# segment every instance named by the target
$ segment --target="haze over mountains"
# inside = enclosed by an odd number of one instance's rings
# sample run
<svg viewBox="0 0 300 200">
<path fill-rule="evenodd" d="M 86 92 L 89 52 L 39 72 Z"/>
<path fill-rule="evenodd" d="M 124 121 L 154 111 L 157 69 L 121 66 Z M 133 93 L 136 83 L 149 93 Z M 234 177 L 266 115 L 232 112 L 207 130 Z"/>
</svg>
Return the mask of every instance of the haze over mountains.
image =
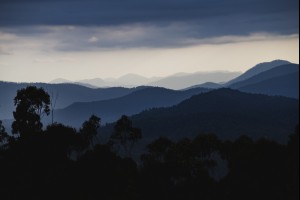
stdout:
<svg viewBox="0 0 300 200">
<path fill-rule="evenodd" d="M 223 84 L 211 82 L 207 82 L 202 84 L 195 85 L 187 88 L 187 89 L 201 87 L 213 89 L 224 88 L 222 87 L 236 89 L 247 92 L 254 93 L 273 95 L 285 96 L 295 98 L 299 98 L 299 64 L 293 64 L 287 61 L 279 60 L 273 60 L 275 61 L 262 63 L 255 66 L 236 78 Z"/>
<path fill-rule="evenodd" d="M 56 104 L 55 109 L 64 108 L 75 102 L 87 102 L 101 100 L 117 98 L 126 95 L 130 93 L 144 88 L 145 87 L 129 88 L 123 88 L 119 87 L 109 88 L 102 88 L 94 89 L 75 84 L 57 84 L 35 83 L 23 83 L 1 82 L 0 80 L 0 108 L 1 110 L 0 115 L 0 119 L 12 119 L 12 113 L 14 109 L 14 105 L 13 100 L 16 95 L 16 91 L 29 85 L 34 85 L 38 87 L 42 87 L 51 95 L 56 99 Z"/>
<path fill-rule="evenodd" d="M 219 71 L 221 72 L 208 72 L 204 73 L 204 72 L 200 73 L 186 74 L 180 74 L 164 78 L 154 82 L 149 83 L 148 85 L 154 86 L 158 86 L 167 88 L 176 89 L 183 89 L 195 84 L 208 82 L 209 81 L 219 83 L 223 83 L 228 81 L 240 75 L 242 73 L 236 72 L 223 72 Z"/>
<path fill-rule="evenodd" d="M 0 119 L 13 119 L 12 114 L 14 110 L 13 99 L 18 89 L 33 85 L 44 88 L 57 100 L 54 113 L 54 121 L 61 122 L 78 128 L 90 115 L 95 114 L 102 118 L 102 124 L 115 121 L 122 115 L 135 115 L 132 119 L 148 136 L 152 134 L 156 135 L 163 134 L 172 137 L 190 136 L 200 132 L 216 132 L 220 137 L 235 138 L 240 134 L 247 134 L 254 137 L 264 136 L 283 141 L 294 127 L 298 119 L 299 89 L 299 65 L 290 63 L 286 61 L 277 60 L 272 62 L 260 63 L 239 76 L 235 73 L 220 72 L 191 74 L 179 74 L 162 79 L 155 78 L 151 80 L 132 74 L 116 79 L 105 80 L 95 79 L 77 83 L 50 84 L 42 83 L 18 83 L 0 82 Z M 145 81 L 153 81 L 147 85 L 164 85 L 166 88 L 162 87 L 145 86 L 129 88 L 119 87 L 95 88 L 93 84 L 107 84 L 108 82 L 116 84 L 126 84 L 141 83 Z M 233 77 L 227 83 L 215 83 L 208 78 L 221 81 L 222 75 L 224 80 Z M 187 89 L 179 90 L 165 89 L 169 87 L 181 88 L 185 84 Z M 51 116 L 44 119 L 45 124 L 51 123 Z M 226 87 L 232 89 L 217 89 Z M 210 82 L 203 83 L 204 79 Z M 59 82 L 68 80 L 55 80 Z M 195 84 L 198 79 L 200 84 Z"/>
<path fill-rule="evenodd" d="M 122 76 L 118 78 L 105 78 L 107 79 L 98 78 L 81 80 L 72 83 L 84 85 L 91 87 L 117 87 L 121 86 L 126 87 L 134 87 L 144 85 L 148 86 L 163 87 L 171 89 L 183 89 L 192 85 L 200 83 L 204 83 L 208 81 L 218 82 L 226 82 L 240 75 L 240 72 L 235 72 L 218 71 L 214 72 L 207 72 L 185 73 L 178 73 L 170 76 L 164 77 L 157 77 L 147 78 L 139 75 L 133 74 L 129 74 Z M 50 83 L 71 83 L 72 81 L 60 78 L 50 81 Z"/>
<path fill-rule="evenodd" d="M 291 64 L 290 62 L 283 60 L 273 60 L 275 61 L 261 63 L 251 68 L 241 75 L 236 78 L 235 78 L 230 81 L 228 81 L 226 85 L 231 85 L 231 84 L 245 80 L 260 73 L 271 69 L 278 66 L 283 65 Z"/>
<path fill-rule="evenodd" d="M 258 93 L 272 95 L 279 95 L 291 97 L 295 98 L 299 98 L 299 65 L 293 64 L 288 64 L 286 65 L 281 65 L 260 73 L 240 82 L 236 82 L 228 86 L 229 87 L 235 89 L 240 89 L 238 90 L 254 93 Z"/>
<path fill-rule="evenodd" d="M 150 108 L 167 107 L 172 106 L 179 103 L 184 100 L 194 95 L 209 91 L 209 89 L 201 88 L 197 88 L 184 91 L 179 91 L 156 87 L 151 88 L 145 88 L 145 89 L 136 91 L 122 97 L 113 99 L 107 100 L 88 102 L 81 102 L 75 103 L 63 109 L 60 109 L 55 112 L 55 119 L 66 124 L 76 127 L 80 126 L 86 119 L 93 114 L 100 116 L 102 116 L 102 121 L 103 123 L 116 121 L 121 115 L 131 115 L 136 114 Z"/>
</svg>

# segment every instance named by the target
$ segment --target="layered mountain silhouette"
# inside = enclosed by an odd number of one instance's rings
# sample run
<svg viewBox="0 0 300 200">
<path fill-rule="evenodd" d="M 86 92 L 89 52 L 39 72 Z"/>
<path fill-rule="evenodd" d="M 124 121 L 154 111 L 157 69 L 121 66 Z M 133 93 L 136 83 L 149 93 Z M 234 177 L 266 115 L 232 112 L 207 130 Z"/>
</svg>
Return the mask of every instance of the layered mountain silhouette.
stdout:
<svg viewBox="0 0 300 200">
<path fill-rule="evenodd" d="M 299 65 L 293 64 L 286 65 L 282 65 L 263 72 L 243 81 L 237 82 L 227 86 L 234 89 L 240 89 L 238 90 L 254 93 L 258 93 L 272 95 L 279 95 L 296 98 L 299 98 Z"/>
<path fill-rule="evenodd" d="M 249 78 L 242 81 L 236 82 L 232 84 L 228 85 L 228 87 L 235 89 L 243 87 L 249 85 L 253 84 L 273 78 L 286 75 L 288 74 L 295 73 L 299 72 L 299 65 L 295 64 L 289 64 L 285 65 L 281 65 L 257 74 Z"/>
<path fill-rule="evenodd" d="M 13 100 L 18 90 L 29 85 L 34 85 L 44 88 L 56 101 L 54 120 L 71 126 L 78 127 L 94 113 L 102 118 L 102 124 L 115 121 L 122 115 L 135 115 L 132 119 L 145 133 L 146 137 L 165 136 L 176 138 L 198 134 L 204 132 L 213 132 L 224 138 L 235 138 L 242 134 L 247 134 L 256 138 L 264 136 L 279 140 L 285 140 L 287 135 L 294 127 L 298 118 L 299 80 L 299 65 L 290 63 L 286 61 L 278 60 L 257 65 L 238 77 L 226 83 L 205 82 L 204 79 L 217 78 L 223 74 L 225 79 L 239 74 L 223 72 L 211 73 L 179 74 L 152 82 L 153 85 L 160 84 L 170 87 L 178 88 L 184 85 L 194 85 L 190 83 L 202 83 L 183 90 L 174 90 L 150 86 L 143 86 L 132 88 L 117 87 L 96 89 L 86 81 L 86 83 L 49 84 L 41 83 L 20 83 L 0 82 L 0 119 L 4 119 L 4 124 L 9 126 L 13 117 L 14 105 Z M 145 78 L 132 74 L 117 79 L 102 80 L 93 79 L 94 83 L 98 82 L 126 82 L 130 84 L 138 81 L 143 82 Z M 46 124 L 50 122 L 51 117 L 43 119 Z M 297 99 L 286 98 L 278 96 L 292 97 Z M 55 82 L 67 81 L 59 79 Z M 78 84 L 86 84 L 86 87 Z"/>
<path fill-rule="evenodd" d="M 223 86 L 226 86 L 231 85 L 237 82 L 239 82 L 250 78 L 258 74 L 271 69 L 278 66 L 283 65 L 291 64 L 290 62 L 283 60 L 273 60 L 275 61 L 261 63 L 251 68 L 241 75 L 237 77 L 236 78 L 229 81 Z"/>
<path fill-rule="evenodd" d="M 75 82 L 65 79 L 61 78 L 56 78 L 58 79 L 55 79 L 49 82 L 49 84 L 64 84 L 66 83 L 70 84 L 74 84 L 83 86 L 91 88 L 98 88 L 93 84 L 91 84 L 83 82 L 77 82 L 79 81 Z"/>
<path fill-rule="evenodd" d="M 77 127 L 81 126 L 82 122 L 87 119 L 93 114 L 100 116 L 102 119 L 102 123 L 111 122 L 115 121 L 122 115 L 132 115 L 151 108 L 166 107 L 173 106 L 190 97 L 197 94 L 210 91 L 209 89 L 201 88 L 192 89 L 184 91 L 178 91 L 156 87 L 152 88 L 146 88 L 132 93 L 119 98 L 112 99 L 108 100 L 89 102 L 81 102 L 75 103 L 63 109 L 55 110 L 55 121 L 62 122 L 66 124 L 71 125 Z"/>
<path fill-rule="evenodd" d="M 202 133 L 216 133 L 220 138 L 227 139 L 234 139 L 242 135 L 247 135 L 255 139 L 264 137 L 283 142 L 287 141 L 289 135 L 293 130 L 299 119 L 299 101 L 295 99 L 283 97 L 278 97 L 246 93 L 235 90 L 223 88 L 206 93 L 194 96 L 173 107 L 148 110 L 132 117 L 134 126 L 141 128 L 145 139 L 155 138 L 161 136 L 165 136 L 170 138 L 177 139 L 184 137 L 192 137 Z"/>
<path fill-rule="evenodd" d="M 102 78 L 86 79 L 77 81 L 76 83 L 83 84 L 93 85 L 95 87 L 121 87 L 119 86 L 126 87 L 134 87 L 144 85 L 145 85 L 149 84 L 147 83 L 160 79 L 155 77 L 151 78 L 147 78 L 139 75 L 133 74 L 127 74 L 117 78 L 110 78 L 100 79 Z"/>
<path fill-rule="evenodd" d="M 206 88 L 215 89 L 222 88 L 223 86 L 223 84 L 219 83 L 209 82 L 205 82 L 205 83 L 197 85 L 192 86 L 185 89 L 199 88 L 198 87 Z"/>
<path fill-rule="evenodd" d="M 193 85 L 197 85 L 202 84 L 208 82 L 226 82 L 240 75 L 240 73 L 238 72 L 225 72 L 219 71 L 221 72 L 202 72 L 190 74 L 178 74 L 173 76 L 167 77 L 157 81 L 148 84 L 146 85 L 163 87 L 173 89 L 182 89 L 187 88 Z"/>
<path fill-rule="evenodd" d="M 35 83 L 20 83 L 4 82 L 0 82 L 0 119 L 13 119 L 12 113 L 15 109 L 13 100 L 17 93 L 17 90 L 25 87 L 29 85 L 35 85 L 38 87 L 42 87 L 52 96 L 57 99 L 55 108 L 63 108 L 75 102 L 86 102 L 116 98 L 126 95 L 138 90 L 145 88 L 146 87 L 128 88 L 123 88 L 119 87 L 113 88 L 102 88 L 94 89 L 74 84 L 57 84 Z"/>
<path fill-rule="evenodd" d="M 289 74 L 273 78 L 250 85 L 249 85 L 239 88 L 239 90 L 252 93 L 260 94 L 279 95 L 289 97 L 298 98 L 299 100 L 299 72 Z"/>
<path fill-rule="evenodd" d="M 299 98 L 299 65 L 290 63 L 286 61 L 279 60 L 275 60 L 275 61 L 259 64 L 244 73 L 240 76 L 226 83 L 221 84 L 219 83 L 208 82 L 203 84 L 195 85 L 187 88 L 187 89 L 200 87 L 211 88 L 211 89 L 226 88 L 239 89 L 237 90 L 253 93 L 272 95 L 278 95 L 295 98 Z"/>
<path fill-rule="evenodd" d="M 226 82 L 242 74 L 238 72 L 228 72 L 218 71 L 216 72 L 207 72 L 185 73 L 179 73 L 166 77 L 156 77 L 148 78 L 135 74 L 127 74 L 118 78 L 108 78 L 104 79 L 100 78 L 90 79 L 81 80 L 74 82 L 64 79 L 55 79 L 49 83 L 65 83 L 63 82 L 82 85 L 93 88 L 98 87 L 120 87 L 118 86 L 127 87 L 134 87 L 143 85 L 159 87 L 163 87 L 171 89 L 181 89 L 197 84 L 201 84 L 209 81 L 212 82 Z"/>
</svg>

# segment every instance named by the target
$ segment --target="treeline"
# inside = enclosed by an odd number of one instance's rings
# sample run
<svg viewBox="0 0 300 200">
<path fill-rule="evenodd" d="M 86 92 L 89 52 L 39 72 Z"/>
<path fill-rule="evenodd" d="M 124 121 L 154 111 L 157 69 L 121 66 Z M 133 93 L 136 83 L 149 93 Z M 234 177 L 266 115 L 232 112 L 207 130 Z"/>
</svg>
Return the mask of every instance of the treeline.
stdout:
<svg viewBox="0 0 300 200">
<path fill-rule="evenodd" d="M 116 123 L 109 142 L 103 143 L 97 140 L 98 129 L 101 124 L 101 118 L 92 115 L 79 130 L 56 123 L 49 125 L 44 129 L 40 121 L 43 115 L 49 114 L 51 110 L 51 104 L 48 100 L 49 96 L 42 88 L 28 87 L 18 91 L 15 101 L 16 109 L 14 116 L 15 120 L 12 125 L 13 136 L 7 134 L 0 120 L 0 184 L 0 199 L 102 199 L 115 200 L 126 199 L 130 200 L 175 199 L 199 200 L 238 199 L 250 200 L 257 199 L 294 200 L 299 199 L 299 127 L 295 128 L 295 133 L 291 134 L 288 144 L 284 145 L 265 139 L 254 141 L 245 135 L 234 141 L 222 141 L 212 134 L 200 135 L 191 140 L 186 138 L 175 142 L 167 138 L 159 138 L 147 145 L 147 151 L 138 161 L 131 158 L 131 153 L 134 146 L 142 136 L 141 130 L 134 127 L 128 117 L 122 116 Z M 224 171 L 226 172 L 219 176 L 215 174 Z"/>
</svg>

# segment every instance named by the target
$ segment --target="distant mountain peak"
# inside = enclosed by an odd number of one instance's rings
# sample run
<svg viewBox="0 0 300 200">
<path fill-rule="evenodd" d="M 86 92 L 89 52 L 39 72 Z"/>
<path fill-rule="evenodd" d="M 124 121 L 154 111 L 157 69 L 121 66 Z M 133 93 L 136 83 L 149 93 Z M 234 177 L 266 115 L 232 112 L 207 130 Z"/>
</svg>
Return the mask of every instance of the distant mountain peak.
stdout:
<svg viewBox="0 0 300 200">
<path fill-rule="evenodd" d="M 126 74 L 118 78 L 119 81 L 122 80 L 134 79 L 139 80 L 144 80 L 144 81 L 148 79 L 148 78 L 145 77 L 137 74 L 131 73 L 127 73 L 129 74 Z"/>
<path fill-rule="evenodd" d="M 57 78 L 49 82 L 50 83 L 56 84 L 65 83 L 71 83 L 72 81 L 62 78 Z"/>
<path fill-rule="evenodd" d="M 291 64 L 291 62 L 284 60 L 277 59 L 269 62 L 263 62 L 256 65 L 248 70 L 246 71 L 253 71 L 254 69 L 267 70 L 274 67 L 282 65 Z"/>
<path fill-rule="evenodd" d="M 225 84 L 226 86 L 238 82 L 245 80 L 265 71 L 266 71 L 279 66 L 282 65 L 291 64 L 289 61 L 277 59 L 278 60 L 272 60 L 274 61 L 260 63 L 251 68 L 241 75 Z"/>
<path fill-rule="evenodd" d="M 153 86 L 157 86 L 164 87 L 172 89 L 185 89 L 191 86 L 193 86 L 201 84 L 207 82 L 226 82 L 240 75 L 240 73 L 238 72 L 195 72 L 197 73 L 175 75 L 171 76 L 150 83 L 147 85 Z"/>
<path fill-rule="evenodd" d="M 192 86 L 185 89 L 184 90 L 195 88 L 201 88 L 199 87 L 203 88 L 216 89 L 217 89 L 222 87 L 222 83 L 206 82 L 205 83 L 197 85 Z"/>
</svg>

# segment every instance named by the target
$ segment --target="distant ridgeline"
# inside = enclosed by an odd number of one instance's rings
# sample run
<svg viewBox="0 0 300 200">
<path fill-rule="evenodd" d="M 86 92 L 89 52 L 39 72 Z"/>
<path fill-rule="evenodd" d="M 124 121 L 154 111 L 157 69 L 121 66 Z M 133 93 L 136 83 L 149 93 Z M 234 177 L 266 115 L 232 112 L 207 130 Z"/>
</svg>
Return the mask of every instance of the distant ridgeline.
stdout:
<svg viewBox="0 0 300 200">
<path fill-rule="evenodd" d="M 146 138 L 150 139 L 159 136 L 165 136 L 175 139 L 183 137 L 192 137 L 200 133 L 214 133 L 223 139 L 234 139 L 243 134 L 256 138 L 264 137 L 283 142 L 287 141 L 287 137 L 293 130 L 299 118 L 299 65 L 290 63 L 286 61 L 277 60 L 271 62 L 258 64 L 241 75 L 225 83 L 202 83 L 180 90 L 173 90 L 160 87 L 146 86 L 131 88 L 118 87 L 106 88 L 96 88 L 70 83 L 53 84 L 39 83 L 20 83 L 0 82 L 0 118 L 9 131 L 13 117 L 12 113 L 15 109 L 13 100 L 18 89 L 31 85 L 42 87 L 50 94 L 53 105 L 53 116 L 43 117 L 43 124 L 49 124 L 52 120 L 79 128 L 84 121 L 93 114 L 101 117 L 102 124 L 114 122 L 123 115 L 132 116 L 133 123 L 142 130 Z M 171 78 L 175 82 L 180 83 L 183 76 L 179 75 Z M 111 124 L 102 129 L 104 135 L 110 131 Z"/>
</svg>

